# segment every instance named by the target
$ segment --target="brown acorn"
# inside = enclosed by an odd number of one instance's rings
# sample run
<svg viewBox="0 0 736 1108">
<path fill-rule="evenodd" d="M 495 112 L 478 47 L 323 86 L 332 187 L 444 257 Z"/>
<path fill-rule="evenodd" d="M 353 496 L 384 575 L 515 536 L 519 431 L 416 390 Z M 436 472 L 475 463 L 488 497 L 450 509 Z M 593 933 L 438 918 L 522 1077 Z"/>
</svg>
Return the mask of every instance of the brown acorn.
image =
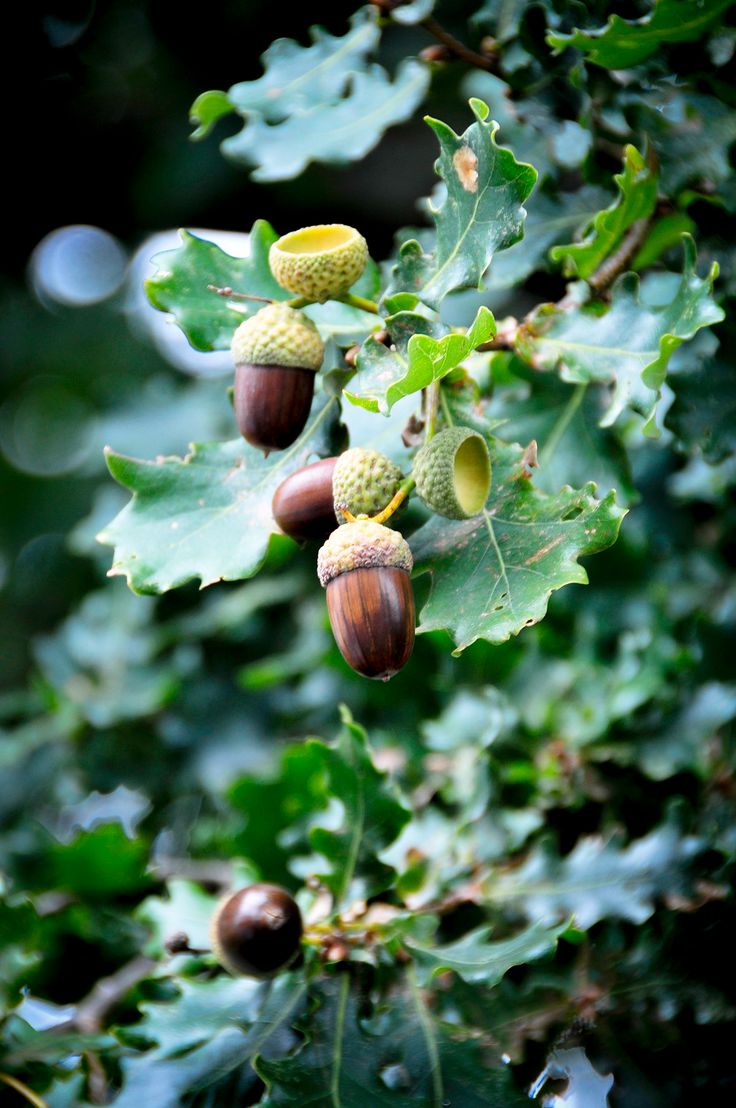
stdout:
<svg viewBox="0 0 736 1108">
<path fill-rule="evenodd" d="M 272 303 L 243 322 L 234 333 L 231 346 L 235 367 L 234 407 L 239 429 L 248 442 L 266 452 L 283 449 L 293 443 L 306 424 L 313 399 L 315 375 L 323 360 L 324 347 L 317 328 L 307 316 L 283 303 Z"/>
<path fill-rule="evenodd" d="M 333 505 L 333 475 L 338 457 L 329 457 L 310 464 L 289 475 L 276 489 L 272 502 L 272 512 L 274 519 L 283 532 L 297 541 L 315 540 L 324 541 L 335 527 L 335 515 Z"/>
<path fill-rule="evenodd" d="M 361 520 L 338 527 L 318 552 L 318 576 L 326 592 L 330 623 L 338 646 L 347 663 L 361 675 L 374 679 L 388 680 L 406 664 L 412 652 L 415 633 L 415 607 L 410 577 L 413 561 L 409 546 L 399 533 L 370 520 Z"/>
<path fill-rule="evenodd" d="M 232 974 L 268 977 L 289 965 L 299 953 L 303 928 L 299 907 L 289 893 L 280 886 L 266 883 L 255 883 L 224 899 L 216 910 L 210 925 L 212 946 L 218 961 Z"/>
</svg>

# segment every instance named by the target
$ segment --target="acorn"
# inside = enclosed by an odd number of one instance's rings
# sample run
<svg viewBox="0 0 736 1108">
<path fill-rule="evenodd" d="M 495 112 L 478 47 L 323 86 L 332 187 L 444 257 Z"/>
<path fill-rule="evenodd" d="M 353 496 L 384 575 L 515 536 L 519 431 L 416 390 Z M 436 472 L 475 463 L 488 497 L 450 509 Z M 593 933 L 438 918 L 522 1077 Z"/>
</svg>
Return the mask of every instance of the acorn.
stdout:
<svg viewBox="0 0 736 1108">
<path fill-rule="evenodd" d="M 378 451 L 359 447 L 355 447 L 344 452 L 338 459 L 333 475 L 334 514 L 339 522 L 346 522 L 345 510 L 355 516 L 363 515 L 372 516 L 377 514 L 387 506 L 397 491 L 403 479 L 402 470 L 390 458 Z"/>
<path fill-rule="evenodd" d="M 307 422 L 313 398 L 315 377 L 324 357 L 324 346 L 316 326 L 305 314 L 282 303 L 272 303 L 241 323 L 234 333 L 231 346 L 235 368 L 234 408 L 239 428 L 246 441 L 267 452 L 286 448 L 298 437 Z"/>
<path fill-rule="evenodd" d="M 303 928 L 300 910 L 292 896 L 280 886 L 266 883 L 255 883 L 240 890 L 222 901 L 214 913 L 210 927 L 210 934 L 213 950 L 220 964 L 232 974 L 268 977 L 289 965 L 299 954 Z"/>
<path fill-rule="evenodd" d="M 335 527 L 335 514 L 333 506 L 333 474 L 338 461 L 338 457 L 329 457 L 310 464 L 292 473 L 277 487 L 272 500 L 272 510 L 273 518 L 284 533 L 299 542 L 310 540 L 324 541 Z"/>
<path fill-rule="evenodd" d="M 341 223 L 306 227 L 282 236 L 270 247 L 269 262 L 272 273 L 281 286 L 296 295 L 321 303 L 342 296 L 357 281 L 365 268 L 368 258 L 367 242 L 356 229 Z"/>
<path fill-rule="evenodd" d="M 388 680 L 406 664 L 412 652 L 415 632 L 415 607 L 410 577 L 413 561 L 408 544 L 399 533 L 370 520 L 361 520 L 337 527 L 318 553 L 318 577 L 325 590 L 331 627 L 338 646 L 348 665 L 362 675 L 374 679 Z"/>
<path fill-rule="evenodd" d="M 453 519 L 467 519 L 481 512 L 485 505 L 491 485 L 491 467 L 488 446 L 482 435 L 466 427 L 456 426 L 442 431 L 434 437 L 419 450 L 414 460 L 412 472 L 417 492 L 427 507 L 438 514 Z"/>
</svg>

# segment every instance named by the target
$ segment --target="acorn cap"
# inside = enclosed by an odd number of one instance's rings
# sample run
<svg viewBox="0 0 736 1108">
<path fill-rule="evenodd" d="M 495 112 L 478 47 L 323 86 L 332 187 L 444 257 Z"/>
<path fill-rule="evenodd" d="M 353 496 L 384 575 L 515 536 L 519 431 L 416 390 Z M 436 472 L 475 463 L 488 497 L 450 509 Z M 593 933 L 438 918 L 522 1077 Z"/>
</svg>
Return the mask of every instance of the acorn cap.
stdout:
<svg viewBox="0 0 736 1108">
<path fill-rule="evenodd" d="M 338 297 L 346 292 L 362 274 L 368 258 L 368 248 L 365 240 L 356 229 L 342 224 L 331 224 L 306 227 L 282 236 L 270 247 L 269 262 L 273 275 L 282 287 L 297 295 L 319 302 Z"/>
<path fill-rule="evenodd" d="M 466 519 L 478 514 L 485 505 L 491 482 L 491 468 L 488 447 L 483 436 L 467 427 L 457 426 L 442 431 L 421 448 L 415 457 L 412 472 L 418 494 L 427 506 L 437 514 L 454 519 Z"/>
<path fill-rule="evenodd" d="M 350 512 L 353 516 L 377 514 L 388 505 L 403 480 L 401 468 L 385 455 L 375 450 L 356 447 L 346 451 L 339 457 L 333 473 L 333 495 L 335 515 L 340 523 L 345 520 L 344 511 Z"/>
<path fill-rule="evenodd" d="M 344 524 L 336 529 L 320 549 L 318 556 L 317 572 L 321 584 L 324 588 L 339 575 L 358 568 L 395 567 L 411 572 L 413 560 L 409 545 L 400 533 L 370 520 L 361 520 L 354 523 Z"/>
<path fill-rule="evenodd" d="M 291 367 L 317 371 L 321 366 L 324 355 L 324 345 L 315 324 L 302 312 L 282 303 L 274 303 L 263 308 L 239 325 L 234 334 L 231 345 L 233 359 L 236 365 L 251 365 Z"/>
</svg>

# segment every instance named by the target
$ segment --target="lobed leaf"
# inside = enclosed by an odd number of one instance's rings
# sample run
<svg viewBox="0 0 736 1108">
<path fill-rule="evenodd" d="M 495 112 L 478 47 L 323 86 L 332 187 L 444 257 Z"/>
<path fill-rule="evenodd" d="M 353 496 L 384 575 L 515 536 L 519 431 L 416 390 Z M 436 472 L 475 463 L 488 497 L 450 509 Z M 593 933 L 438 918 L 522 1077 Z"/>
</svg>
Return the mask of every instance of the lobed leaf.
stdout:
<svg viewBox="0 0 736 1108">
<path fill-rule="evenodd" d="M 460 136 L 440 120 L 426 118 L 440 142 L 440 156 L 435 167 L 447 188 L 445 200 L 431 212 L 436 225 L 436 247 L 431 255 L 424 254 L 417 241 L 404 242 L 394 274 L 392 290 L 413 292 L 428 306 L 436 308 L 450 291 L 463 288 L 480 288 L 482 279 L 496 252 L 512 245 L 522 237 L 526 213 L 523 205 L 538 178 L 533 166 L 518 163 L 511 152 L 497 145 L 495 138 L 498 124 L 488 120 L 489 108 L 482 100 L 470 99 L 470 107 L 477 120 Z"/>
<path fill-rule="evenodd" d="M 629 145 L 625 148 L 623 172 L 613 176 L 620 192 L 613 204 L 596 214 L 583 240 L 553 247 L 549 254 L 553 261 L 562 263 L 565 275 L 589 278 L 609 254 L 613 252 L 622 239 L 626 231 L 635 223 L 650 216 L 656 204 L 658 183 L 656 173 L 635 147 Z"/>
<path fill-rule="evenodd" d="M 253 576 L 262 566 L 277 528 L 271 516 L 271 501 L 276 487 L 290 473 L 304 466 L 314 456 L 329 456 L 338 430 L 339 401 L 318 391 L 305 429 L 290 448 L 267 457 L 240 439 L 223 443 L 195 444 L 186 458 L 168 457 L 149 462 L 133 459 L 108 451 L 107 462 L 113 477 L 133 494 L 132 500 L 98 536 L 99 541 L 116 547 L 109 575 L 124 575 L 134 592 L 162 593 L 197 578 L 203 587 L 220 580 L 236 580 Z"/>
<path fill-rule="evenodd" d="M 382 66 L 374 65 L 353 74 L 349 94 L 334 103 L 322 104 L 290 116 L 279 123 L 268 123 L 259 115 L 251 116 L 242 131 L 223 141 L 222 150 L 230 159 L 254 166 L 253 179 L 262 182 L 284 180 L 300 175 L 312 160 L 339 166 L 363 158 L 377 143 L 387 128 L 409 118 L 427 93 L 430 70 L 419 62 L 409 60 L 401 63 L 392 81 Z"/>
<path fill-rule="evenodd" d="M 513 937 L 492 942 L 490 938 L 493 928 L 489 926 L 479 927 L 452 943 L 430 947 L 407 943 L 407 947 L 417 962 L 420 983 L 428 985 L 436 974 L 449 970 L 456 972 L 465 982 L 492 987 L 514 966 L 527 963 L 554 952 L 560 935 L 566 930 L 567 924 L 548 925 L 535 923 Z"/>
<path fill-rule="evenodd" d="M 617 506 L 612 492 L 602 501 L 595 499 L 593 483 L 577 490 L 565 485 L 556 495 L 547 495 L 533 486 L 521 446 L 505 444 L 487 434 L 492 466 L 492 484 L 485 510 L 469 520 L 453 521 L 435 516 L 411 538 L 417 573 L 432 573 L 431 593 L 420 615 L 419 633 L 443 628 L 451 634 L 458 653 L 480 638 L 499 644 L 544 617 L 551 593 L 569 583 L 587 583 L 587 576 L 577 558 L 603 550 L 615 541 L 624 511 Z"/>
<path fill-rule="evenodd" d="M 613 386 L 610 404 L 601 421 L 602 426 L 611 426 L 627 408 L 645 416 L 644 433 L 653 436 L 658 435 L 655 416 L 670 357 L 683 341 L 693 337 L 700 328 L 719 322 L 725 316 L 711 296 L 713 282 L 719 271 L 715 262 L 705 278 L 698 277 L 695 266 L 695 244 L 687 234 L 683 238 L 684 268 L 674 291 L 665 303 L 648 301 L 641 295 L 639 279 L 634 273 L 623 274 L 613 287 L 610 308 L 603 312 L 599 305 L 585 304 L 568 309 L 553 305 L 542 305 L 519 330 L 516 349 L 520 356 L 536 369 L 557 370 L 564 381 L 583 384 L 595 381 Z"/>
<path fill-rule="evenodd" d="M 671 894 L 684 887 L 689 864 L 702 849 L 702 844 L 695 837 L 683 835 L 673 823 L 666 823 L 623 848 L 614 837 L 586 836 L 581 838 L 569 855 L 561 859 L 548 847 L 543 845 L 535 849 L 521 866 L 511 872 L 491 877 L 484 883 L 483 896 L 493 903 L 514 904 L 526 917 L 544 925 L 573 916 L 576 927 L 586 930 L 602 919 L 621 919 L 640 924 L 653 915 L 655 898 L 666 893 Z"/>
<path fill-rule="evenodd" d="M 637 20 L 627 20 L 616 14 L 611 15 L 605 26 L 596 30 L 575 30 L 569 34 L 553 31 L 547 33 L 547 42 L 559 51 L 571 46 L 585 52 L 587 61 L 606 68 L 619 70 L 635 66 L 657 51 L 662 43 L 678 43 L 696 40 L 733 4 L 733 0 L 698 0 L 697 4 L 689 0 L 656 0 L 652 13 Z"/>
<path fill-rule="evenodd" d="M 455 368 L 478 346 L 492 338 L 496 332 L 495 321 L 489 309 L 481 307 L 466 334 L 452 333 L 435 338 L 444 328 L 415 313 L 400 312 L 385 321 L 393 342 L 390 348 L 369 336 L 356 359 L 358 372 L 344 392 L 351 402 L 368 410 L 388 415 L 396 402 L 445 377 Z"/>
</svg>

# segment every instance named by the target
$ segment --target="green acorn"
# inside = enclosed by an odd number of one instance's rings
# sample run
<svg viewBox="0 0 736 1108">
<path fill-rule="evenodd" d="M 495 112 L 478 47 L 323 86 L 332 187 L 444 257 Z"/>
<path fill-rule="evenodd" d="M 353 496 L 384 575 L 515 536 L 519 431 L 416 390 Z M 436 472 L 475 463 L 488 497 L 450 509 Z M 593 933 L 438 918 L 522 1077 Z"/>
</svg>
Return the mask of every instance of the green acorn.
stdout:
<svg viewBox="0 0 736 1108">
<path fill-rule="evenodd" d="M 321 303 L 344 294 L 362 274 L 368 258 L 367 242 L 356 229 L 342 224 L 309 226 L 285 235 L 271 246 L 269 260 L 272 273 L 281 286 L 296 295 Z"/>
<path fill-rule="evenodd" d="M 335 514 L 339 523 L 346 521 L 345 511 L 354 516 L 366 515 L 372 516 L 377 514 L 388 505 L 404 479 L 401 469 L 385 455 L 374 450 L 355 447 L 344 452 L 339 458 L 333 472 L 333 495 Z"/>
<path fill-rule="evenodd" d="M 338 526 L 318 553 L 318 577 L 325 588 L 330 622 L 338 646 L 347 663 L 360 674 L 370 678 L 388 680 L 408 661 L 413 648 L 415 632 L 415 607 L 410 577 L 413 561 L 409 546 L 399 533 L 368 519 Z"/>
<path fill-rule="evenodd" d="M 440 432 L 419 450 L 414 461 L 412 473 L 418 494 L 427 506 L 437 514 L 454 519 L 466 519 L 478 514 L 485 505 L 491 482 L 491 465 L 487 444 L 480 434 L 467 427 L 457 426 Z"/>
<path fill-rule="evenodd" d="M 283 449 L 296 439 L 306 424 L 313 398 L 315 374 L 322 364 L 324 347 L 317 328 L 307 316 L 283 303 L 273 303 L 260 310 L 237 327 L 232 340 L 231 349 L 236 368 L 235 375 L 234 404 L 237 421 L 241 432 L 248 442 L 266 451 Z"/>
</svg>

